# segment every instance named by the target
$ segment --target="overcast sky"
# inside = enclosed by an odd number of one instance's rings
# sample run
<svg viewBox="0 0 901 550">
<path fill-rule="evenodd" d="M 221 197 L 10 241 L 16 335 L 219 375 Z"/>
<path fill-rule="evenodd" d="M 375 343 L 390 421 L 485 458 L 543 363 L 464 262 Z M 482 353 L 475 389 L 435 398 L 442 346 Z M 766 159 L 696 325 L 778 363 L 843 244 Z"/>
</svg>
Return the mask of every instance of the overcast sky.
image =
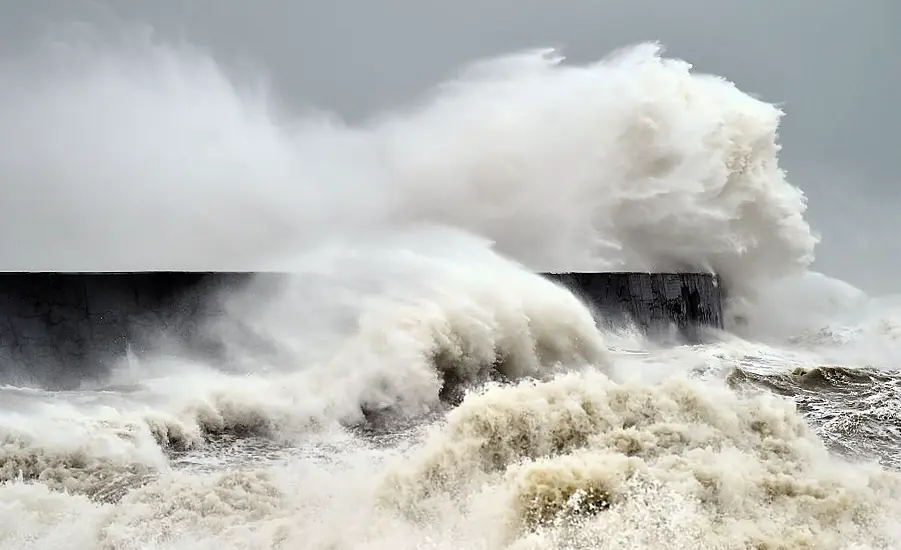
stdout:
<svg viewBox="0 0 901 550">
<path fill-rule="evenodd" d="M 115 17 L 152 24 L 162 35 L 185 38 L 227 62 L 249 61 L 266 69 L 284 100 L 327 107 L 351 119 L 406 102 L 471 59 L 526 48 L 559 45 L 572 61 L 595 60 L 616 47 L 649 39 L 663 42 L 669 54 L 689 60 L 700 70 L 724 75 L 744 90 L 774 102 L 785 102 L 782 162 L 792 182 L 803 188 L 810 198 L 809 220 L 825 239 L 818 250 L 817 268 L 874 291 L 901 291 L 894 272 L 901 256 L 901 243 L 893 237 L 901 225 L 901 186 L 896 170 L 901 112 L 895 100 L 901 79 L 901 3 L 896 1 L 684 0 L 680 2 L 584 0 L 442 0 L 331 0 L 316 2 L 309 0 L 0 0 L 0 48 L 12 51 L 46 23 L 64 21 L 108 22 Z"/>
</svg>

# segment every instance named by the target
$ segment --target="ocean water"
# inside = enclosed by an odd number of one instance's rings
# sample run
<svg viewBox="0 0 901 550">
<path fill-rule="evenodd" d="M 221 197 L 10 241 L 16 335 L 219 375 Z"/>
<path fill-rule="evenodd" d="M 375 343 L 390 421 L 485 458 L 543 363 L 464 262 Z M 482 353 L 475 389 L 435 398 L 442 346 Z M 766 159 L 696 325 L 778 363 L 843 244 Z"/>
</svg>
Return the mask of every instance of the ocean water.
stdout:
<svg viewBox="0 0 901 550">
<path fill-rule="evenodd" d="M 780 109 L 744 93 L 726 79 L 697 73 L 653 44 L 633 45 L 589 65 L 571 65 L 550 50 L 523 52 L 466 66 L 416 103 L 353 125 L 322 111 L 290 109 L 264 81 L 239 78 L 202 51 L 141 35 L 104 39 L 79 33 L 0 62 L 0 174 L 4 190 L 0 250 L 5 269 L 114 270 L 291 270 L 286 285 L 225 296 L 227 313 L 210 327 L 228 351 L 223 359 L 125 355 L 111 370 L 84 370 L 78 390 L 0 380 L 0 548 L 9 549 L 643 549 L 893 549 L 901 547 L 901 495 L 898 357 L 901 328 L 897 298 L 874 297 L 810 269 L 817 238 L 804 219 L 805 198 L 778 167 Z M 648 342 L 628 326 L 602 332 L 590 307 L 534 272 L 545 270 L 667 270 L 687 267 L 718 272 L 729 290 L 727 326 L 700 345 Z"/>
</svg>

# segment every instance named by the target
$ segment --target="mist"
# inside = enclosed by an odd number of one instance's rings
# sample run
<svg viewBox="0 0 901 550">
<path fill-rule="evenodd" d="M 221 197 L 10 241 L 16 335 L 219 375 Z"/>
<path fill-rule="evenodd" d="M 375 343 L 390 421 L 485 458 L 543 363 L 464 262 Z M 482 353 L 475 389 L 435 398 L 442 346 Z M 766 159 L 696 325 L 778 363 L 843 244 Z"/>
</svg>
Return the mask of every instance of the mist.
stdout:
<svg viewBox="0 0 901 550">
<path fill-rule="evenodd" d="M 0 94 L 3 141 L 12 144 L 0 153 L 0 172 L 6 187 L 0 243 L 5 269 L 90 271 L 187 270 L 251 271 L 275 267 L 308 248 L 374 231 L 417 226 L 451 226 L 489 239 L 498 252 L 535 270 L 692 268 L 719 272 L 738 286 L 756 278 L 803 270 L 810 263 L 816 239 L 803 219 L 804 195 L 784 179 L 777 162 L 779 109 L 744 94 L 727 81 L 690 72 L 689 64 L 659 57 L 659 47 L 650 43 L 622 50 L 590 65 L 564 65 L 555 50 L 525 51 L 474 63 L 409 106 L 351 125 L 320 111 L 293 112 L 279 104 L 264 80 L 244 81 L 228 75 L 210 55 L 185 43 L 170 44 L 145 31 L 114 39 L 80 33 L 2 62 L 3 83 Z"/>
<path fill-rule="evenodd" d="M 98 0 L 40 1 L 11 5 L 0 22 L 0 46 L 11 58 L 27 51 L 38 41 L 57 35 L 61 24 L 117 32 L 135 22 L 147 23 L 164 42 L 203 47 L 241 85 L 271 80 L 261 85 L 295 113 L 315 107 L 354 124 L 409 104 L 474 60 L 543 46 L 559 47 L 572 64 L 592 62 L 618 46 L 659 39 L 671 56 L 689 60 L 699 71 L 722 75 L 736 82 L 742 90 L 779 105 L 787 114 L 780 127 L 780 165 L 787 170 L 788 180 L 802 189 L 809 198 L 808 220 L 821 238 L 813 268 L 846 280 L 870 292 L 896 291 L 897 243 L 889 237 L 893 210 L 900 204 L 890 130 L 899 124 L 897 109 L 892 109 L 898 74 L 885 69 L 898 45 L 893 23 L 898 20 L 897 4 L 880 1 L 859 5 L 831 1 L 818 4 L 816 9 L 768 1 L 761 3 L 689 1 L 677 5 L 563 2 L 552 5 L 532 2 L 511 4 L 504 0 L 443 6 L 396 0 L 374 8 L 341 2 L 324 5 L 287 5 L 276 0 L 259 2 L 251 10 L 245 3 L 226 0 L 214 3 L 165 0 L 149 5 Z"/>
</svg>

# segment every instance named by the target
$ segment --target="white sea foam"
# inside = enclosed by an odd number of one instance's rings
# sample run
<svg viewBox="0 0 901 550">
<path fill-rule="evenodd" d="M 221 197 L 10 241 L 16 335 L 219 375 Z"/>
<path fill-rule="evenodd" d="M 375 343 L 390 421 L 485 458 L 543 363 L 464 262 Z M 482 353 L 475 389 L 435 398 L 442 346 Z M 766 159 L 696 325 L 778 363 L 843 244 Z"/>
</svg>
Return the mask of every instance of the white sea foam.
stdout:
<svg viewBox="0 0 901 550">
<path fill-rule="evenodd" d="M 690 73 L 688 64 L 663 58 L 655 45 L 637 45 L 589 66 L 565 65 L 552 51 L 527 52 L 471 66 L 410 109 L 396 109 L 354 128 L 330 117 L 275 106 L 265 86 L 239 84 L 203 52 L 141 40 L 55 44 L 22 58 L 0 60 L 0 177 L 5 193 L 0 212 L 0 251 L 5 269 L 102 270 L 176 269 L 225 270 L 288 269 L 296 274 L 266 291 L 225 297 L 228 314 L 212 328 L 226 343 L 225 365 L 180 357 L 125 358 L 103 386 L 62 393 L 4 389 L 10 404 L 0 416 L 0 548 L 623 548 L 746 548 L 895 548 L 900 538 L 889 530 L 901 502 L 898 477 L 869 465 L 851 465 L 829 455 L 791 406 L 774 397 L 740 396 L 721 387 L 717 377 L 742 362 L 768 357 L 778 366 L 821 356 L 822 347 L 782 350 L 791 332 L 804 333 L 817 315 L 848 319 L 862 298 L 828 284 L 791 318 L 783 304 L 761 300 L 760 286 L 808 268 L 816 239 L 804 221 L 804 195 L 786 182 L 777 164 L 779 109 L 744 94 L 722 79 Z M 703 348 L 658 349 L 633 334 L 599 334 L 590 311 L 569 293 L 530 273 L 534 269 L 686 269 L 716 270 L 728 282 L 732 315 L 744 318 L 744 332 Z M 515 387 L 485 386 L 443 420 L 433 420 L 447 406 L 446 385 L 483 384 L 498 378 L 533 379 Z M 362 437 L 347 429 L 391 420 L 420 422 L 385 435 Z M 820 295 L 846 298 L 824 314 Z M 257 463 L 262 448 L 281 463 Z M 713 380 L 688 382 L 685 371 Z M 243 448 L 243 460 L 223 460 Z"/>
<path fill-rule="evenodd" d="M 720 386 L 675 377 L 656 385 L 621 385 L 596 372 L 563 375 L 544 383 L 492 389 L 468 399 L 418 447 L 377 450 L 360 440 L 336 437 L 323 459 L 301 454 L 286 455 L 284 464 L 252 464 L 218 473 L 166 471 L 145 487 L 133 489 L 116 503 L 97 503 L 79 495 L 55 493 L 41 485 L 10 483 L 0 487 L 0 498 L 5 516 L 17 518 L 0 528 L 0 537 L 6 548 L 91 547 L 108 548 L 289 548 L 301 544 L 308 548 L 618 548 L 622 547 L 719 548 L 892 548 L 897 540 L 892 530 L 901 502 L 901 478 L 874 465 L 848 465 L 826 451 L 791 405 L 774 396 L 742 397 Z"/>
</svg>

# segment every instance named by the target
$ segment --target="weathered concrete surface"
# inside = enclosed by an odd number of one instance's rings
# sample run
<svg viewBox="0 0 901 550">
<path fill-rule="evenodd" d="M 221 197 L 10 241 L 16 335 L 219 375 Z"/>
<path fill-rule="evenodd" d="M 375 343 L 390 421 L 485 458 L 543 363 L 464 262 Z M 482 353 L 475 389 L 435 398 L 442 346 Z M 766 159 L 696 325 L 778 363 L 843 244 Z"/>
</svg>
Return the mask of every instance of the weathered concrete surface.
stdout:
<svg viewBox="0 0 901 550">
<path fill-rule="evenodd" d="M 46 387 L 70 387 L 90 372 L 100 373 L 108 369 L 112 361 L 122 357 L 127 349 L 139 354 L 161 344 L 160 336 L 164 331 L 170 339 L 192 342 L 193 347 L 202 348 L 206 345 L 196 328 L 199 321 L 217 315 L 218 302 L 207 298 L 215 289 L 243 284 L 249 274 L 217 274 L 213 281 L 203 273 L 0 273 L 0 383 L 39 383 Z"/>
<path fill-rule="evenodd" d="M 700 273 L 655 273 L 623 272 L 619 273 L 566 273 L 544 274 L 549 278 L 561 284 L 578 295 L 595 308 L 605 322 L 611 324 L 631 322 L 651 337 L 667 334 L 671 326 L 675 326 L 683 338 L 690 342 L 700 342 L 704 327 L 723 329 L 723 293 L 716 275 Z"/>
</svg>

